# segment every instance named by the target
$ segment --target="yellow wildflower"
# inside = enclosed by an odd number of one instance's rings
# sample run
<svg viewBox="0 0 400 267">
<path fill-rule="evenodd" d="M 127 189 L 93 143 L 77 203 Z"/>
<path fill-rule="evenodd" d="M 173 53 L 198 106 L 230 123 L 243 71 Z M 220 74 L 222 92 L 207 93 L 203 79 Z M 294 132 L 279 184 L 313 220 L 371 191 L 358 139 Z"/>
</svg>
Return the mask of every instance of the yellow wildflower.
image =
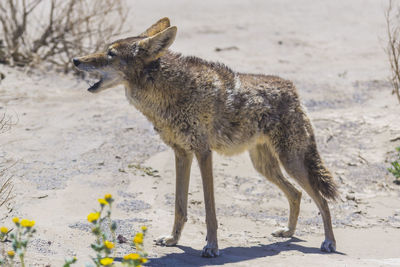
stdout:
<svg viewBox="0 0 400 267">
<path fill-rule="evenodd" d="M 94 212 L 96 213 L 91 213 L 87 216 L 87 220 L 90 222 L 94 222 L 98 220 L 100 216 L 100 213 L 98 212 Z"/>
<path fill-rule="evenodd" d="M 108 204 L 108 202 L 104 199 L 98 199 L 98 202 L 103 206 Z"/>
<path fill-rule="evenodd" d="M 147 229 L 147 227 L 146 226 L 142 226 L 141 229 L 142 231 L 146 231 Z"/>
<path fill-rule="evenodd" d="M 137 233 L 133 240 L 133 241 L 135 244 L 139 244 L 143 243 L 143 233 Z"/>
<path fill-rule="evenodd" d="M 149 260 L 147 258 L 141 258 L 141 263 L 145 263 Z"/>
<path fill-rule="evenodd" d="M 104 199 L 108 201 L 108 200 L 112 198 L 112 195 L 110 194 L 106 194 L 104 197 Z"/>
<path fill-rule="evenodd" d="M 34 226 L 35 225 L 35 221 L 31 220 L 33 221 L 30 221 L 26 219 L 22 219 L 21 222 L 21 226 L 23 227 L 30 228 Z"/>
<path fill-rule="evenodd" d="M 126 255 L 122 258 L 125 260 L 138 260 L 140 257 L 141 256 L 137 253 L 131 253 Z"/>
<path fill-rule="evenodd" d="M 105 243 L 104 244 L 106 248 L 110 249 L 114 248 L 114 243 L 107 240 L 103 242 Z"/>
<path fill-rule="evenodd" d="M 29 220 L 25 219 L 23 219 L 21 220 L 21 224 L 24 228 L 25 227 L 29 224 Z"/>
<path fill-rule="evenodd" d="M 134 237 L 133 241 L 134 243 L 139 244 L 143 243 L 143 238 L 137 236 L 135 237 Z"/>
<path fill-rule="evenodd" d="M 15 256 L 15 252 L 12 250 L 8 251 L 7 250 L 7 255 L 11 258 L 13 258 Z"/>
<path fill-rule="evenodd" d="M 4 234 L 8 233 L 8 228 L 3 226 L 1 227 L 0 228 L 0 232 Z"/>
<path fill-rule="evenodd" d="M 101 265 L 106 266 L 111 265 L 113 263 L 114 259 L 110 258 L 104 258 L 100 260 Z"/>
<path fill-rule="evenodd" d="M 19 218 L 18 217 L 14 217 L 12 220 L 15 224 L 19 223 Z"/>
</svg>

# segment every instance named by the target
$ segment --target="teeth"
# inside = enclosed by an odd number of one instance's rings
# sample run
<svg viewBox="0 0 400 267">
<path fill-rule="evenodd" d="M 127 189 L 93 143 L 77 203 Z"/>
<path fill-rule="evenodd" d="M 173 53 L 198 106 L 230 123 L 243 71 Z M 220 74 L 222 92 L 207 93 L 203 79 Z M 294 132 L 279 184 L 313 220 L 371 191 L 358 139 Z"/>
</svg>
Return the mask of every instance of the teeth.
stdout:
<svg viewBox="0 0 400 267">
<path fill-rule="evenodd" d="M 86 82 L 90 85 L 88 86 L 91 87 L 95 85 L 98 81 L 88 81 Z"/>
<path fill-rule="evenodd" d="M 91 85 L 92 85 L 96 83 L 100 80 L 100 76 L 99 78 L 93 78 L 95 77 L 87 79 L 86 78 L 86 82 Z"/>
</svg>

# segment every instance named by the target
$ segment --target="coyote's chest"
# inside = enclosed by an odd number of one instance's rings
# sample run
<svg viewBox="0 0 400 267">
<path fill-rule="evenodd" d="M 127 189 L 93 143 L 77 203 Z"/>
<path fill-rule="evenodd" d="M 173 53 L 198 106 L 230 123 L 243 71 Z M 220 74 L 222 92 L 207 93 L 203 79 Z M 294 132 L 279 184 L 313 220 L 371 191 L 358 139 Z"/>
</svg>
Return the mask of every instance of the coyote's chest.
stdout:
<svg viewBox="0 0 400 267">
<path fill-rule="evenodd" d="M 194 110 L 188 110 L 187 106 L 183 106 L 172 104 L 168 105 L 162 104 L 156 101 L 154 102 L 145 96 L 136 94 L 132 92 L 132 89 L 126 87 L 126 96 L 129 102 L 137 109 L 153 124 L 154 128 L 159 134 L 163 141 L 170 146 L 178 146 L 190 150 L 205 146 L 206 132 L 204 123 L 200 123 L 198 113 Z"/>
</svg>

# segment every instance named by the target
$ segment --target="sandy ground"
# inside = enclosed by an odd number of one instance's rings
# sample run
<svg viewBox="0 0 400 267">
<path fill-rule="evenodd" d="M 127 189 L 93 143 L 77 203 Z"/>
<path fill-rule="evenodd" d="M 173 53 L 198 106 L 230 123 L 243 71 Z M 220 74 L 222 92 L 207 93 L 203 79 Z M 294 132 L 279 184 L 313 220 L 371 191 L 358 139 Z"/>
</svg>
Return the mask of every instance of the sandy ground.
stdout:
<svg viewBox="0 0 400 267">
<path fill-rule="evenodd" d="M 129 23 L 133 34 L 140 32 L 161 17 L 168 16 L 178 28 L 178 36 L 172 50 L 226 63 L 237 71 L 276 74 L 294 81 L 313 121 L 321 154 L 340 187 L 340 200 L 330 204 L 337 243 L 338 254 L 320 253 L 319 246 L 323 239 L 322 221 L 315 206 L 307 195 L 303 194 L 300 217 L 295 237 L 290 239 L 271 237 L 270 232 L 287 223 L 288 205 L 282 193 L 253 170 L 247 154 L 229 158 L 216 155 L 214 164 L 220 257 L 213 259 L 200 258 L 200 252 L 205 243 L 204 205 L 198 166 L 193 165 L 189 201 L 189 219 L 178 247 L 157 247 L 152 240 L 170 232 L 173 220 L 174 190 L 174 161 L 172 151 L 162 143 L 146 119 L 127 102 L 122 88 L 115 88 L 94 96 L 88 93 L 84 82 L 57 74 L 32 74 L 2 66 L 0 70 L 7 78 L 0 83 L 0 108 L 19 122 L 8 132 L 0 136 L 0 155 L 5 165 L 16 163 L 9 173 L 14 175 L 14 200 L 1 212 L 1 223 L 10 226 L 13 215 L 36 220 L 38 231 L 29 249 L 28 262 L 35 266 L 60 266 L 65 256 L 77 255 L 80 266 L 89 261 L 91 236 L 86 216 L 97 204 L 97 199 L 107 193 L 113 194 L 116 200 L 113 215 L 119 226 L 117 233 L 129 238 L 142 224 L 149 227 L 146 246 L 151 258 L 148 266 L 208 266 L 217 265 L 242 266 L 400 266 L 400 190 L 386 170 L 394 156 L 394 147 L 399 145 L 400 130 L 398 118 L 400 107 L 389 91 L 387 61 L 384 51 L 385 29 L 383 11 L 387 2 L 372 0 L 334 1 L 290 0 L 248 1 L 233 0 L 211 1 L 131 1 L 132 8 Z M 153 176 L 132 166 L 137 164 L 159 171 Z M 118 248 L 118 256 L 130 250 L 127 244 Z"/>
</svg>

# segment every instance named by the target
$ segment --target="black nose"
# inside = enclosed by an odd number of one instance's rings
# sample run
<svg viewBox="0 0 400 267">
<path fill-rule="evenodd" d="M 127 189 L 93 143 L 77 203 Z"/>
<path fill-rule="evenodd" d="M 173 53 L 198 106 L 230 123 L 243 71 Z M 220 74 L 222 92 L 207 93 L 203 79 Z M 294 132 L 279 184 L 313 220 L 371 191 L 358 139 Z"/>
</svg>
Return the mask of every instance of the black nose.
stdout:
<svg viewBox="0 0 400 267">
<path fill-rule="evenodd" d="M 74 65 L 76 66 L 80 65 L 81 62 L 77 59 L 75 57 L 73 60 Z"/>
</svg>

